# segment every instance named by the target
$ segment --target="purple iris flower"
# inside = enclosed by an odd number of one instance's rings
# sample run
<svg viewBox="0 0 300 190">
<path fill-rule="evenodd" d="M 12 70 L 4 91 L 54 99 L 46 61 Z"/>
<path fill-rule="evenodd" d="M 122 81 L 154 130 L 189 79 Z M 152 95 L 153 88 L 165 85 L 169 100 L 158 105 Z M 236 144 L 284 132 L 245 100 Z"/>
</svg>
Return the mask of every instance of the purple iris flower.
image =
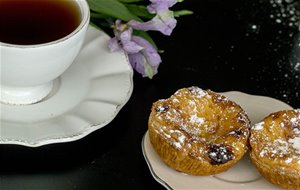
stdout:
<svg viewBox="0 0 300 190">
<path fill-rule="evenodd" d="M 148 41 L 141 37 L 132 35 L 132 28 L 125 24 L 122 24 L 120 20 L 117 20 L 114 29 L 115 37 L 110 39 L 108 45 L 111 51 L 117 51 L 122 49 L 128 53 L 130 63 L 134 69 L 144 77 L 148 77 L 151 78 L 157 73 L 157 69 L 160 63 L 161 63 L 161 59 L 155 48 L 151 45 Z"/>
<path fill-rule="evenodd" d="M 171 34 L 177 23 L 176 18 L 175 20 L 173 12 L 168 9 L 178 2 L 177 0 L 149 0 L 152 2 L 151 3 L 147 8 L 149 12 L 156 15 L 154 18 L 149 21 L 145 22 L 141 22 L 134 20 L 128 21 L 128 25 L 135 29 L 140 30 L 147 31 L 152 30 L 159 31 L 165 35 L 171 35 Z"/>
<path fill-rule="evenodd" d="M 165 12 L 159 15 L 158 13 L 154 18 L 149 21 L 145 22 L 141 22 L 133 20 L 129 21 L 128 24 L 130 26 L 135 29 L 139 30 L 148 31 L 150 30 L 159 31 L 165 35 L 171 35 L 171 34 L 173 30 L 176 26 L 177 22 L 173 15 L 173 12 L 171 11 L 165 11 Z"/>
<path fill-rule="evenodd" d="M 145 39 L 138 36 L 133 36 L 132 39 L 134 42 L 144 47 L 144 49 L 137 53 L 128 54 L 129 58 L 129 60 L 133 68 L 138 72 L 144 76 L 142 77 L 147 77 L 152 78 L 157 72 L 158 67 L 161 62 L 162 61 L 160 56 L 157 52 L 155 48 L 146 40 Z"/>
<path fill-rule="evenodd" d="M 166 11 L 167 10 L 178 2 L 177 0 L 150 0 L 151 4 L 147 6 L 148 12 L 154 14 L 162 11 Z"/>
<path fill-rule="evenodd" d="M 114 31 L 115 37 L 111 39 L 110 40 L 108 45 L 112 52 L 113 51 L 117 51 L 121 49 L 123 49 L 128 53 L 136 53 L 142 50 L 143 48 L 143 47 L 132 41 L 132 33 L 133 31 L 131 27 L 129 27 L 125 24 L 121 23 L 121 21 L 119 20 L 117 20 L 114 27 L 115 27 Z"/>
</svg>

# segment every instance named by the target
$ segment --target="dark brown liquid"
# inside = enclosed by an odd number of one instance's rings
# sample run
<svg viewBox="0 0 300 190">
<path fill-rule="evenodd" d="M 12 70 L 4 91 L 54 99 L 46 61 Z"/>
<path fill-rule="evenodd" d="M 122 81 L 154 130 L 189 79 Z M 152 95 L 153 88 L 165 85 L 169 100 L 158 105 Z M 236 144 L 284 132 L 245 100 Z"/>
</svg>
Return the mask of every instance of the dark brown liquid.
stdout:
<svg viewBox="0 0 300 190">
<path fill-rule="evenodd" d="M 76 29 L 80 23 L 81 17 L 78 5 L 72 0 L 0 0 L 0 42 L 23 45 L 38 44 L 44 43 L 56 40 L 66 36 Z"/>
</svg>

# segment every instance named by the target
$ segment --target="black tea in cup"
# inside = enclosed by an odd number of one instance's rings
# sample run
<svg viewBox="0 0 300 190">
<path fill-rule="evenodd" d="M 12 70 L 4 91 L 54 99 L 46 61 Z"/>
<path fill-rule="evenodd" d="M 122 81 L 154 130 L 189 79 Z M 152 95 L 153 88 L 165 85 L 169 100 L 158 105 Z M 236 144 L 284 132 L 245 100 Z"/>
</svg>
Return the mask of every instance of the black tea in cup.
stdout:
<svg viewBox="0 0 300 190">
<path fill-rule="evenodd" d="M 45 43 L 57 40 L 66 36 L 74 31 L 80 25 L 81 17 L 79 7 L 75 0 L 0 0 L 0 42 L 22 45 L 28 45 Z"/>
</svg>

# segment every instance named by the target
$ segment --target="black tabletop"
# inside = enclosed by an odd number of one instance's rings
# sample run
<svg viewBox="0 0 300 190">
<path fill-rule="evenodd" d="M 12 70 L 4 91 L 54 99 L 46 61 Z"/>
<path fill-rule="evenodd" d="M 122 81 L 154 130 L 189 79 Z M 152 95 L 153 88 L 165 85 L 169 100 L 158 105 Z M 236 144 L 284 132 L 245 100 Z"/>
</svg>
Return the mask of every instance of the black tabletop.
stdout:
<svg viewBox="0 0 300 190">
<path fill-rule="evenodd" d="M 169 38 L 156 32 L 152 35 L 160 49 L 164 50 L 162 57 L 162 62 L 158 73 L 152 80 L 142 77 L 136 72 L 134 76 L 134 90 L 129 101 L 110 124 L 77 141 L 66 143 L 46 145 L 41 147 L 35 148 L 13 145 L 0 145 L 0 190 L 20 189 L 24 190 L 47 189 L 67 190 L 86 189 L 165 189 L 152 176 L 144 159 L 141 148 L 141 141 L 147 129 L 147 124 L 151 106 L 153 102 L 159 99 L 168 97 L 178 89 L 191 86 L 198 86 L 204 89 L 211 89 L 218 92 L 235 90 L 257 95 L 269 96 L 283 101 L 296 108 L 300 106 L 300 9 L 300 2 L 296 0 L 232 0 L 228 1 L 220 0 L 185 0 L 184 2 L 176 5 L 174 9 L 188 9 L 194 11 L 194 15 L 178 18 L 177 26 Z"/>
</svg>

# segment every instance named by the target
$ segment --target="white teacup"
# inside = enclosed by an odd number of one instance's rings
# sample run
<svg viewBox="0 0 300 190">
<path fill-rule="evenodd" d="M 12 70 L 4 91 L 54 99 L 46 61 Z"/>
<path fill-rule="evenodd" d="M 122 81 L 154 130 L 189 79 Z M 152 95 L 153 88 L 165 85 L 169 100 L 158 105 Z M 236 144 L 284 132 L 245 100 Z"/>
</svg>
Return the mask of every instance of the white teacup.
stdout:
<svg viewBox="0 0 300 190">
<path fill-rule="evenodd" d="M 78 54 L 82 46 L 89 23 L 90 15 L 89 7 L 86 0 L 72 0 L 76 2 L 80 10 L 81 16 L 81 20 L 79 25 L 73 32 L 58 40 L 46 43 L 31 45 L 20 45 L 4 43 L 0 42 L 0 74 L 1 84 L 0 88 L 1 92 L 0 101 L 3 103 L 18 105 L 32 104 L 40 101 L 44 98 L 51 92 L 53 85 L 53 80 L 60 76 L 72 63 Z"/>
</svg>

